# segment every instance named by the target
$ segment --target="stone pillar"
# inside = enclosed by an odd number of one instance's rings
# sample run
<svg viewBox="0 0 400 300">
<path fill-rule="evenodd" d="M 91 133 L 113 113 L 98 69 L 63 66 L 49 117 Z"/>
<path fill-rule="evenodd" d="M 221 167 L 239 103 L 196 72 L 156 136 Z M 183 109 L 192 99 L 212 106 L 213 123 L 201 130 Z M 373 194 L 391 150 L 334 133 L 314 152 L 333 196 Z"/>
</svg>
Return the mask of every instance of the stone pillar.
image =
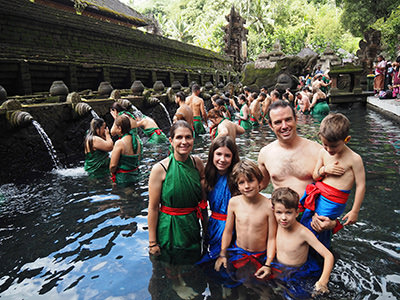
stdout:
<svg viewBox="0 0 400 300">
<path fill-rule="evenodd" d="M 169 72 L 170 85 L 168 86 L 170 86 L 173 84 L 171 83 L 175 81 L 175 77 L 173 72 Z"/>
<path fill-rule="evenodd" d="M 76 65 L 69 65 L 69 79 L 70 87 L 71 91 L 78 91 L 79 89 L 77 77 L 77 69 Z"/>
<path fill-rule="evenodd" d="M 29 64 L 26 62 L 21 62 L 19 66 L 19 79 L 21 83 L 22 91 L 19 91 L 26 95 L 32 94 L 32 88 L 31 77 L 29 68 Z"/>
<path fill-rule="evenodd" d="M 132 84 L 135 80 L 136 82 L 136 76 L 135 69 L 130 69 L 130 81 Z"/>
<path fill-rule="evenodd" d="M 151 75 L 152 85 L 154 85 L 154 84 L 157 80 L 157 75 L 156 71 L 151 71 Z"/>
<path fill-rule="evenodd" d="M 110 73 L 110 68 L 105 66 L 102 69 L 103 81 L 107 82 L 111 82 Z"/>
</svg>

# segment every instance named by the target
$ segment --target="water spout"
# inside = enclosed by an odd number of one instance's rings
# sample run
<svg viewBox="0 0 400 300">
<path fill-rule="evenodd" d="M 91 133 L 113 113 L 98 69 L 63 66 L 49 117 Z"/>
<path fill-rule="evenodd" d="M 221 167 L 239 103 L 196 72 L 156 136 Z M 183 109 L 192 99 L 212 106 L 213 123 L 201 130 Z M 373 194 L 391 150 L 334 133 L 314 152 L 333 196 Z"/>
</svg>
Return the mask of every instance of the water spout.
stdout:
<svg viewBox="0 0 400 300">
<path fill-rule="evenodd" d="M 171 127 L 172 125 L 172 123 L 170 115 L 168 111 L 162 102 L 159 102 L 159 105 L 163 108 L 165 112 L 170 125 Z"/>
<path fill-rule="evenodd" d="M 33 118 L 28 112 L 20 111 L 19 110 L 17 111 L 12 112 L 9 118 L 10 125 L 15 128 L 20 127 L 27 126 L 31 124 L 33 120 Z"/>
<path fill-rule="evenodd" d="M 33 120 L 32 123 L 37 130 L 43 141 L 46 147 L 56 169 L 60 169 L 61 168 L 61 164 L 57 157 L 56 152 L 50 139 L 39 123 L 37 121 Z"/>
<path fill-rule="evenodd" d="M 91 113 L 93 118 L 99 118 L 98 114 L 92 109 L 91 108 Z"/>
</svg>

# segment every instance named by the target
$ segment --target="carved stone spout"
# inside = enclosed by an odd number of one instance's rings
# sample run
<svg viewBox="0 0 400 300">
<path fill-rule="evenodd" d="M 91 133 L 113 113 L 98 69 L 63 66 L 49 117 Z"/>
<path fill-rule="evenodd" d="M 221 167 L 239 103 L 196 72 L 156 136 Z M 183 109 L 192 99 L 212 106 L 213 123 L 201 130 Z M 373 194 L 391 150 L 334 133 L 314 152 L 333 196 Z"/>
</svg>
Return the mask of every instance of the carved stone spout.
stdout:
<svg viewBox="0 0 400 300">
<path fill-rule="evenodd" d="M 24 127 L 29 125 L 32 123 L 33 119 L 33 117 L 27 112 L 21 111 L 20 110 L 12 112 L 8 119 L 11 126 L 12 127 L 16 128 L 20 127 Z"/>
<path fill-rule="evenodd" d="M 80 116 L 84 116 L 85 115 L 92 110 L 92 109 L 89 104 L 82 102 L 78 103 L 77 103 L 74 108 L 75 112 Z"/>
</svg>

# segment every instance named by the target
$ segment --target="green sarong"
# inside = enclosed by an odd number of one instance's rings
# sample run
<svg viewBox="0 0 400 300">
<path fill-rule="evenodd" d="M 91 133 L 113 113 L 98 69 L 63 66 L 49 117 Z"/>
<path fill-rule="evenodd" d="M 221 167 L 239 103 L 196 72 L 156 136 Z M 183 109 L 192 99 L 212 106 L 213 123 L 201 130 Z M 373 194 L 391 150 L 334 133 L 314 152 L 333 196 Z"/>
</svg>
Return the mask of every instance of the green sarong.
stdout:
<svg viewBox="0 0 400 300">
<path fill-rule="evenodd" d="M 159 128 L 155 127 L 153 128 L 143 129 L 143 133 L 147 136 L 149 137 L 147 143 L 157 144 L 160 143 L 164 143 L 168 140 L 166 136 Z"/>
<path fill-rule="evenodd" d="M 109 165 L 110 162 L 109 153 L 104 151 L 98 150 L 94 150 L 96 151 L 90 152 L 85 154 L 85 158 L 84 169 L 89 175 L 90 177 L 97 178 L 102 178 L 108 176 L 110 176 Z"/>
<path fill-rule="evenodd" d="M 193 119 L 194 123 L 193 124 L 194 130 L 196 134 L 196 135 L 201 134 L 202 134 L 206 133 L 205 129 L 202 123 L 201 117 L 199 116 L 195 116 Z"/>
<path fill-rule="evenodd" d="M 330 111 L 329 105 L 324 101 L 320 102 L 319 102 L 312 108 L 311 113 L 313 116 L 316 115 L 328 115 Z"/>
<path fill-rule="evenodd" d="M 139 154 L 135 154 L 137 155 L 121 155 L 119 161 L 115 175 L 115 180 L 113 179 L 114 182 L 120 185 L 124 185 L 136 182 L 139 174 L 139 166 L 140 158 Z"/>
<path fill-rule="evenodd" d="M 247 120 L 239 119 L 239 125 L 246 130 L 250 130 L 252 129 L 252 125 L 250 120 L 248 118 Z M 243 117 L 243 105 L 240 111 L 240 116 Z"/>
<path fill-rule="evenodd" d="M 201 199 L 201 193 L 200 174 L 194 165 L 191 156 L 184 162 L 176 161 L 172 153 L 169 157 L 169 164 L 165 179 L 163 183 L 160 202 L 161 206 L 159 215 L 157 231 L 157 237 L 161 250 L 161 255 L 158 259 L 174 264 L 192 264 L 200 259 L 201 246 L 200 227 L 199 220 L 195 211 L 185 214 L 178 215 L 172 212 L 162 212 L 166 210 L 179 211 L 180 209 L 197 207 Z"/>
</svg>

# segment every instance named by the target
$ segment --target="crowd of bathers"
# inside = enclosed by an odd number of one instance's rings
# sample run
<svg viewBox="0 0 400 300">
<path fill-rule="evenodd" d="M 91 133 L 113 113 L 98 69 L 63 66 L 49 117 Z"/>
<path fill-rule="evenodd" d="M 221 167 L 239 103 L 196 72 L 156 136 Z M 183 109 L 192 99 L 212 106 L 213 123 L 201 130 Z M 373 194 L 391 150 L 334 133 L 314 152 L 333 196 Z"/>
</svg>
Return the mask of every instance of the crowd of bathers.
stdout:
<svg viewBox="0 0 400 300">
<path fill-rule="evenodd" d="M 211 102 L 213 107 L 206 113 L 204 101 L 200 96 L 200 87 L 194 83 L 191 95 L 187 96 L 181 92 L 176 93 L 175 99 L 178 106 L 168 138 L 159 128 L 155 121 L 138 111 L 130 112 L 116 101 L 109 110 L 115 121 L 110 131 L 101 118 L 94 118 L 85 140 L 85 170 L 92 176 L 106 176 L 110 174 L 116 184 L 130 184 L 135 181 L 143 151 L 143 144 L 138 134 L 138 127 L 148 136 L 147 143 L 169 143 L 169 156 L 152 166 L 148 184 L 149 196 L 148 216 L 149 252 L 159 260 L 175 266 L 197 264 L 203 268 L 206 275 L 216 276 L 224 289 L 254 281 L 262 285 L 277 279 L 288 288 L 287 293 L 302 297 L 311 293 L 304 283 L 309 279 L 314 278 L 315 292 L 328 292 L 328 280 L 334 264 L 331 248 L 331 235 L 342 227 L 356 222 L 365 191 L 365 173 L 361 157 L 348 147 L 350 123 L 346 116 L 339 114 L 329 114 L 322 120 L 319 133 L 322 145 L 297 135 L 297 116 L 305 112 L 298 98 L 302 91 L 295 96 L 287 89 L 282 99 L 278 91 L 274 90 L 269 94 L 264 87 L 258 94 L 245 87 L 242 94 L 232 98 L 230 94 L 212 95 Z M 268 126 L 278 139 L 261 149 L 257 162 L 239 159 L 236 136 L 258 126 Z M 205 128 L 209 128 L 212 140 L 206 164 L 198 157 L 191 155 L 195 137 L 207 134 Z M 169 278 L 176 293 L 183 298 L 196 293 L 184 283 L 179 270 Z M 344 225 L 337 219 L 344 213 L 350 190 L 355 182 L 357 187 L 353 207 L 343 216 Z M 270 198 L 260 193 L 270 182 L 274 189 Z M 320 89 L 320 77 L 317 73 L 313 84 Z M 112 135 L 116 135 L 120 138 L 114 144 Z"/>
</svg>

